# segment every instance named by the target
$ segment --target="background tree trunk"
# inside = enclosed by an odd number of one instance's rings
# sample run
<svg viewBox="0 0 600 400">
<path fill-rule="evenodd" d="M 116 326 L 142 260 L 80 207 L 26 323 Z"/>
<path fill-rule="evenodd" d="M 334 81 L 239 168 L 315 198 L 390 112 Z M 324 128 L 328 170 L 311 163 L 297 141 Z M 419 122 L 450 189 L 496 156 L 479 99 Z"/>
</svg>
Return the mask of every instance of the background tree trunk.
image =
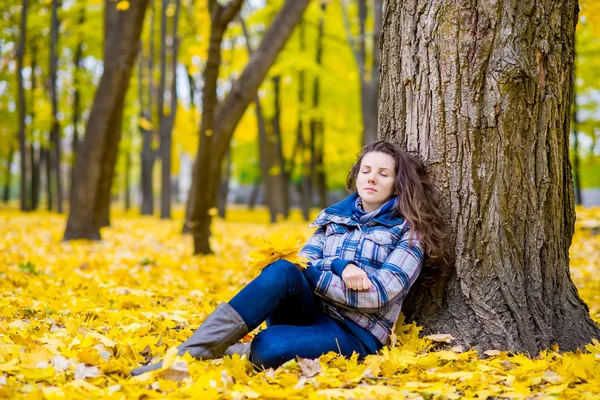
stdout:
<svg viewBox="0 0 600 400">
<path fill-rule="evenodd" d="M 30 122 L 29 120 L 31 138 L 29 148 L 29 152 L 31 171 L 31 182 L 30 186 L 31 204 L 31 209 L 36 210 L 39 204 L 40 186 L 40 173 L 41 151 L 41 146 L 36 158 L 35 137 L 35 127 L 34 123 L 35 119 L 35 93 L 37 86 L 36 72 L 37 66 L 37 46 L 32 43 L 31 50 L 31 92 L 29 110 Z"/>
<path fill-rule="evenodd" d="M 74 69 L 73 72 L 73 84 L 74 88 L 73 101 L 73 137 L 71 149 L 72 152 L 70 186 L 69 195 L 71 191 L 75 172 L 77 154 L 77 150 L 79 145 L 79 126 L 81 118 L 81 92 L 79 87 L 80 83 L 79 78 L 81 67 L 81 62 L 83 55 L 83 38 L 80 37 L 76 48 L 73 60 Z M 78 23 L 80 29 L 85 22 L 85 13 L 86 7 L 81 7 Z"/>
<path fill-rule="evenodd" d="M 300 112 L 298 117 L 297 134 L 297 142 L 301 160 L 301 208 L 304 220 L 308 221 L 310 217 L 310 211 L 312 200 L 312 190 L 310 170 L 310 158 L 306 156 L 306 141 L 304 135 L 304 130 L 303 111 L 305 100 L 305 87 L 306 73 L 303 69 L 298 71 L 298 102 Z M 305 52 L 305 26 L 303 23 L 299 28 L 299 52 Z"/>
<path fill-rule="evenodd" d="M 60 5 L 59 0 L 52 0 L 52 7 L 51 29 L 50 40 L 50 94 L 52 110 L 51 140 L 53 147 L 50 157 L 51 163 L 55 173 L 56 187 L 57 213 L 63 213 L 63 190 L 61 168 L 61 152 L 60 125 L 58 119 L 58 105 L 57 82 L 58 60 L 58 32 L 59 28 L 58 13 L 58 9 Z"/>
<path fill-rule="evenodd" d="M 378 112 L 378 93 L 380 81 L 379 71 L 380 57 L 380 52 L 379 39 L 381 35 L 383 8 L 383 0 L 373 0 L 373 5 L 372 9 L 374 16 L 372 38 L 371 60 L 370 69 L 368 63 L 366 38 L 367 38 L 366 26 L 369 7 L 366 0 L 357 0 L 359 19 L 359 35 L 357 39 L 352 33 L 350 23 L 346 9 L 346 5 L 342 4 L 342 8 L 348 43 L 353 51 L 357 65 L 360 79 L 361 116 L 362 114 L 363 129 L 362 144 L 365 145 L 375 141 L 377 136 Z"/>
<path fill-rule="evenodd" d="M 175 0 L 175 11 L 172 26 L 170 53 L 171 53 L 171 86 L 169 92 L 170 97 L 169 112 L 166 112 L 164 106 L 164 99 L 166 92 L 167 64 L 167 15 L 168 1 L 163 0 L 163 8 L 161 20 L 161 55 L 160 59 L 161 67 L 161 73 L 158 106 L 160 133 L 161 173 L 161 218 L 171 218 L 171 193 L 172 195 L 171 171 L 172 132 L 177 109 L 177 68 L 178 46 L 179 39 L 177 35 L 178 24 L 180 8 L 180 0 Z"/>
<path fill-rule="evenodd" d="M 3 199 L 5 203 L 8 203 L 10 199 L 11 179 L 11 172 L 12 164 L 14 157 L 14 148 L 11 144 L 7 161 L 6 170 L 6 174 L 4 182 L 4 186 Z"/>
<path fill-rule="evenodd" d="M 280 87 L 281 76 L 272 76 L 273 93 L 273 107 L 274 111 L 272 119 L 272 129 L 274 161 L 274 166 L 277 172 L 275 176 L 276 182 L 276 189 L 275 200 L 281 213 L 286 220 L 289 216 L 289 211 L 290 207 L 289 200 L 289 184 L 290 178 L 287 173 L 283 151 L 283 143 L 280 120 L 281 116 Z"/>
<path fill-rule="evenodd" d="M 19 44 L 17 50 L 17 71 L 18 93 L 19 125 L 19 133 L 20 171 L 20 207 L 21 211 L 27 211 L 30 209 L 29 198 L 27 191 L 28 173 L 27 152 L 25 126 L 25 117 L 26 113 L 25 106 L 25 97 L 23 77 L 23 66 L 27 26 L 28 6 L 28 0 L 22 0 L 21 19 L 19 39 Z"/>
<path fill-rule="evenodd" d="M 275 199 L 276 183 L 273 175 L 271 175 L 272 151 L 268 138 L 265 120 L 259 97 L 257 93 L 254 99 L 258 128 L 259 138 L 258 142 L 259 146 L 259 155 L 262 179 L 264 186 L 265 202 L 269 210 L 271 224 L 277 222 L 277 215 L 279 211 Z M 248 53 L 250 57 L 253 53 L 250 43 L 250 38 L 243 19 L 239 18 L 245 40 Z"/>
<path fill-rule="evenodd" d="M 577 0 L 540 0 L 534 6 L 525 2 L 466 3 L 456 0 L 431 3 L 425 0 L 402 1 L 392 0 L 387 3 L 383 32 L 379 138 L 396 142 L 421 157 L 439 191 L 451 231 L 451 238 L 447 241 L 453 253 L 453 266 L 429 288 L 417 283 L 406 301 L 404 312 L 423 326 L 426 333 L 451 333 L 461 343 L 481 350 L 498 349 L 536 353 L 556 342 L 562 351 L 578 349 L 600 334 L 569 276 L 569 250 L 574 228 L 573 186 L 569 158 L 569 123 L 574 61 L 574 37 L 577 14 Z"/>
<path fill-rule="evenodd" d="M 82 238 L 91 239 L 100 239 L 100 227 L 103 219 L 108 212 L 108 203 L 110 199 L 110 184 L 114 170 L 114 165 L 121 133 L 120 125 L 124 99 L 128 86 L 132 68 L 137 55 L 138 45 L 148 0 L 140 0 L 130 3 L 130 8 L 125 12 L 117 11 L 115 3 L 108 0 L 105 3 L 105 34 L 106 38 L 105 45 L 105 65 L 88 120 L 85 137 L 79 148 L 80 154 L 77 160 L 77 172 L 72 191 L 70 212 L 64 237 L 65 240 Z M 110 51 L 110 55 L 118 55 L 111 61 L 106 46 L 113 46 Z"/>
<path fill-rule="evenodd" d="M 313 116 L 310 121 L 311 153 L 311 176 L 313 180 L 313 187 L 317 188 L 319 195 L 319 205 L 322 210 L 327 207 L 325 174 L 324 161 L 324 124 L 322 116 L 318 115 L 320 99 L 320 80 L 319 75 L 315 75 L 313 82 L 313 104 L 312 102 L 313 111 L 317 116 Z M 322 68 L 323 39 L 324 35 L 325 14 L 327 3 L 322 0 L 320 5 L 322 14 L 319 22 L 316 49 L 315 63 Z"/>
<path fill-rule="evenodd" d="M 148 56 L 148 72 L 147 105 L 144 105 L 144 82 L 143 51 L 140 51 L 140 58 L 138 75 L 140 110 L 140 116 L 147 121 L 148 124 L 140 125 L 140 132 L 142 136 L 142 150 L 140 155 L 141 161 L 140 175 L 141 195 L 142 199 L 141 210 L 141 215 L 153 215 L 154 211 L 153 182 L 153 169 L 156 156 L 153 144 L 154 127 L 150 127 L 154 121 L 153 117 L 154 67 L 154 41 L 155 13 L 156 1 L 150 0 L 151 4 L 150 17 L 150 24 Z M 143 47 L 143 43 L 141 42 L 141 47 Z"/>
</svg>

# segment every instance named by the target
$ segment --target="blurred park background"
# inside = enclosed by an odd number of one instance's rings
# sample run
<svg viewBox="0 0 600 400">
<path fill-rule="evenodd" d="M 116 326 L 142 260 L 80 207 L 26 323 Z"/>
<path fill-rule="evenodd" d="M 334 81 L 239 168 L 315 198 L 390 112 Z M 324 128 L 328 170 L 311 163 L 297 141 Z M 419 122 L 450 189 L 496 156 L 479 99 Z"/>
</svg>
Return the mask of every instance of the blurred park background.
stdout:
<svg viewBox="0 0 600 400">
<path fill-rule="evenodd" d="M 68 207 L 79 148 L 85 133 L 105 65 L 127 51 L 137 51 L 126 88 L 120 120 L 110 128 L 116 138 L 114 170 L 109 171 L 110 206 L 170 219 L 172 207 L 184 209 L 192 183 L 192 170 L 199 146 L 200 128 L 204 108 L 221 105 L 249 63 L 251 50 L 259 48 L 267 30 L 282 7 L 283 0 L 247 0 L 219 33 L 221 55 L 211 61 L 218 75 L 209 78 L 216 86 L 216 99 L 203 98 L 211 33 L 210 0 L 149 0 L 139 39 L 124 48 L 124 34 L 110 36 L 111 30 L 105 31 L 104 1 L 11 0 L 3 2 L 0 35 L 0 193 L 4 202 L 22 210 L 46 209 L 64 213 Z M 382 1 L 332 0 L 311 2 L 305 12 L 298 17 L 292 33 L 272 65 L 245 113 L 236 125 L 221 165 L 218 212 L 223 217 L 229 204 L 264 205 L 270 208 L 272 221 L 286 217 L 292 207 L 302 208 L 307 219 L 310 207 L 322 207 L 343 197 L 346 172 L 363 144 L 376 140 L 379 43 Z M 600 27 L 600 6 L 592 0 L 581 0 L 576 37 L 576 97 L 572 106 L 571 157 L 577 203 L 587 205 L 600 204 Z M 140 2 L 107 1 L 120 19 Z M 97 119 L 108 124 L 108 116 Z"/>
</svg>

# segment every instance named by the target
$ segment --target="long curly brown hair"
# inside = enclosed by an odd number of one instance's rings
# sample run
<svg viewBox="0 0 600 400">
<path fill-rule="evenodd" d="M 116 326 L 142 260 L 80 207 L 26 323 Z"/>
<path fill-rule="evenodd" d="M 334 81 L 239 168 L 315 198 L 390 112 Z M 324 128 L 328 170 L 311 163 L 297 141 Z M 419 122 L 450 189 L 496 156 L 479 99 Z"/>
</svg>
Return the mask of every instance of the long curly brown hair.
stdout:
<svg viewBox="0 0 600 400">
<path fill-rule="evenodd" d="M 348 175 L 346 187 L 349 192 L 356 192 L 356 182 L 362 160 L 367 153 L 374 152 L 379 152 L 390 155 L 394 159 L 395 167 L 395 188 L 394 192 L 397 196 L 398 200 L 396 213 L 407 220 L 411 231 L 411 237 L 418 233 L 419 242 L 426 255 L 425 265 L 444 265 L 447 261 L 447 252 L 444 245 L 447 235 L 447 231 L 439 208 L 437 192 L 427 176 L 423 164 L 414 156 L 400 148 L 396 145 L 385 141 L 378 141 L 364 146 L 351 170 Z"/>
</svg>

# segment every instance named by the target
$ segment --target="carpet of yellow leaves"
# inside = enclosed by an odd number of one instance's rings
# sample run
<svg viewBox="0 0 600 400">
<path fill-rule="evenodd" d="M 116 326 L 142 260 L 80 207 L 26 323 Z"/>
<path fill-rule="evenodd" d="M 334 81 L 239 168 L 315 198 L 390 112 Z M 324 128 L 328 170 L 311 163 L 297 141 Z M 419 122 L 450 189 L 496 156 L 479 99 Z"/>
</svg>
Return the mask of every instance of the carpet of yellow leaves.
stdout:
<svg viewBox="0 0 600 400">
<path fill-rule="evenodd" d="M 600 343 L 589 344 L 585 353 L 559 353 L 549 349 L 534 359 L 519 354 L 491 351 L 479 356 L 475 351 L 457 352 L 443 342 L 444 337 L 419 338 L 419 328 L 414 325 L 398 324 L 396 345 L 359 363 L 355 358 L 345 359 L 329 353 L 316 360 L 292 360 L 277 370 L 256 372 L 247 361 L 236 356 L 213 361 L 195 361 L 188 357 L 177 357 L 170 349 L 182 342 L 221 301 L 227 301 L 258 273 L 259 266 L 269 259 L 270 247 L 284 255 L 312 232 L 298 219 L 270 227 L 259 220 L 266 220 L 266 213 L 231 210 L 226 221 L 216 220 L 214 228 L 213 247 L 216 255 L 191 257 L 191 239 L 180 235 L 181 222 L 129 215 L 118 215 L 113 218 L 113 226 L 102 231 L 104 241 L 97 243 L 82 241 L 64 243 L 60 241 L 65 225 L 64 217 L 42 212 L 24 214 L 8 209 L 0 209 L 0 390 L 0 398 L 165 398 L 327 398 L 480 398 L 600 398 Z M 577 229 L 571 250 L 572 275 L 595 320 L 600 322 L 600 209 L 578 209 Z M 165 369 L 133 378 L 127 373 L 140 362 L 166 357 Z"/>
</svg>

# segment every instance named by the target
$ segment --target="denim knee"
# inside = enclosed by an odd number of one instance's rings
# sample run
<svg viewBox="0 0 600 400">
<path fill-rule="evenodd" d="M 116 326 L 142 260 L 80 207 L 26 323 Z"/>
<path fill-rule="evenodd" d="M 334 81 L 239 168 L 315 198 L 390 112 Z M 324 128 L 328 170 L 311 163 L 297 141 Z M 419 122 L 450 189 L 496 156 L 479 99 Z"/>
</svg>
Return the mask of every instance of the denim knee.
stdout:
<svg viewBox="0 0 600 400">
<path fill-rule="evenodd" d="M 258 333 L 253 339 L 251 345 L 250 361 L 257 367 L 261 369 L 277 368 L 285 362 L 286 362 L 284 355 L 277 349 L 279 348 L 278 344 L 269 339 L 269 335 L 266 330 Z"/>
<path fill-rule="evenodd" d="M 288 260 L 280 259 L 268 265 L 267 267 L 263 269 L 262 273 L 268 273 L 271 275 L 276 276 L 276 279 L 298 279 L 300 278 L 305 279 L 304 276 L 297 266 L 289 261 Z"/>
</svg>

